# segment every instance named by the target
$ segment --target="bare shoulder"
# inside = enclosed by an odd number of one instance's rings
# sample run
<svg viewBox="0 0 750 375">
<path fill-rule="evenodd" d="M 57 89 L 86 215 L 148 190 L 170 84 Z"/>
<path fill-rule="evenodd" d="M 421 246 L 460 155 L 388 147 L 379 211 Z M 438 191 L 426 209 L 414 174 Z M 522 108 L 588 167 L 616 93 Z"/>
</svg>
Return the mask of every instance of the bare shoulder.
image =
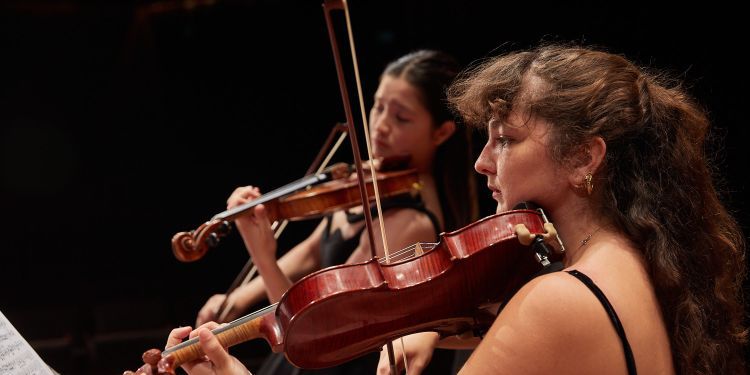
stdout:
<svg viewBox="0 0 750 375">
<path fill-rule="evenodd" d="M 406 208 L 390 209 L 383 214 L 385 230 L 389 237 L 389 245 L 392 247 L 401 248 L 419 242 L 434 242 L 436 238 L 436 230 L 428 215 L 423 212 L 414 209 Z"/>
<path fill-rule="evenodd" d="M 610 357 L 607 351 L 622 352 L 612 345 L 609 335 L 615 333 L 596 298 L 579 280 L 564 272 L 557 272 L 535 278 L 521 288 L 502 311 L 464 369 L 464 373 L 550 373 L 565 374 L 569 368 L 571 373 L 583 374 L 601 372 L 602 359 L 625 362 L 619 357 Z"/>
<path fill-rule="evenodd" d="M 384 213 L 384 219 L 383 224 L 387 236 L 389 251 L 394 251 L 405 248 L 418 242 L 434 242 L 436 238 L 435 229 L 429 217 L 424 213 L 414 209 L 404 208 L 398 208 L 396 209 L 391 209 Z M 367 239 L 368 233 L 364 230 L 361 235 L 360 245 L 356 251 L 361 254 L 352 257 L 360 261 L 369 258 L 369 242 Z M 377 218 L 373 220 L 374 234 L 376 237 L 376 251 L 379 256 L 384 256 L 384 251 L 380 242 L 381 236 L 380 220 Z"/>
<path fill-rule="evenodd" d="M 563 333 L 568 330 L 576 330 L 575 323 L 571 321 L 570 316 L 584 316 L 593 312 L 597 312 L 602 309 L 589 290 L 578 280 L 566 272 L 554 272 L 533 279 L 521 288 L 509 302 L 499 319 L 506 318 L 510 319 L 517 318 L 519 314 L 523 314 L 525 324 L 544 324 L 550 330 L 554 330 Z M 582 319 L 574 319 L 578 322 Z"/>
<path fill-rule="evenodd" d="M 536 339 L 540 342 L 536 344 L 554 347 L 569 339 L 573 335 L 578 335 L 581 329 L 590 323 L 589 317 L 601 312 L 601 307 L 594 298 L 590 291 L 579 281 L 565 272 L 556 272 L 535 278 L 522 287 L 509 302 L 498 317 L 495 325 L 511 324 L 516 327 L 522 327 L 524 331 L 536 332 L 526 339 Z"/>
</svg>

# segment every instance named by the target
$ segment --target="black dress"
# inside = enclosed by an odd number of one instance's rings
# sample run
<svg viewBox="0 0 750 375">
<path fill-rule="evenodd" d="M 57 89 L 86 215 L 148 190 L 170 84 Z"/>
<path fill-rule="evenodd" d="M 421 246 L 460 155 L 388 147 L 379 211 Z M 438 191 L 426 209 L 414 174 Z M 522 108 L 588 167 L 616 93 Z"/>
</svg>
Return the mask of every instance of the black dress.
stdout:
<svg viewBox="0 0 750 375">
<path fill-rule="evenodd" d="M 253 373 L 259 375 L 292 375 L 307 374 L 328 375 L 363 374 L 375 374 L 380 356 L 380 352 L 373 352 L 340 365 L 329 368 L 317 370 L 305 370 L 297 368 L 288 362 L 282 353 L 273 353 L 269 355 L 258 370 Z M 328 216 L 320 247 L 321 268 L 344 264 L 351 254 L 358 246 L 363 228 L 350 238 L 344 239 L 339 228 L 331 234 L 332 217 Z M 440 233 L 439 224 L 435 215 L 426 209 L 420 198 L 407 195 L 402 195 L 385 200 L 382 205 L 383 211 L 390 209 L 399 208 L 415 209 L 429 216 L 435 230 L 435 238 L 437 239 Z M 347 212 L 347 222 L 356 223 L 364 220 L 364 213 L 352 214 Z M 372 217 L 377 217 L 377 211 L 372 207 Z M 436 353 L 436 355 L 443 356 L 453 353 Z"/>
</svg>

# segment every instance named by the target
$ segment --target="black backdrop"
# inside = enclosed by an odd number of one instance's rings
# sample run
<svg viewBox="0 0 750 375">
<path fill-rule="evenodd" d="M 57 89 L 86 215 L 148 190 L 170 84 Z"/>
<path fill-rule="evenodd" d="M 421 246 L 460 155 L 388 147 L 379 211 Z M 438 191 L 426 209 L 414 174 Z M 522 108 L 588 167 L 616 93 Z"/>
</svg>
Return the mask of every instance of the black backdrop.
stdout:
<svg viewBox="0 0 750 375">
<path fill-rule="evenodd" d="M 225 290 L 247 258 L 235 235 L 197 263 L 179 264 L 171 254 L 169 240 L 176 231 L 191 229 L 221 210 L 234 187 L 251 183 L 268 190 L 302 175 L 335 122 L 344 120 L 329 41 L 319 1 L 85 1 L 19 0 L 0 3 L 0 196 L 2 260 L 0 308 L 50 365 L 64 373 L 114 373 L 137 366 L 141 350 L 161 344 L 169 327 L 192 324 L 195 313 L 209 295 Z M 714 149 L 727 203 L 745 227 L 749 224 L 742 163 L 748 131 L 741 119 L 747 104 L 748 79 L 738 52 L 746 43 L 741 12 L 712 5 L 659 12 L 631 2 L 612 7 L 582 5 L 547 7 L 537 3 L 519 4 L 388 0 L 353 2 L 352 17 L 365 95 L 368 104 L 382 67 L 391 59 L 416 48 L 439 48 L 456 55 L 463 64 L 504 51 L 532 46 L 541 41 L 576 41 L 603 46 L 647 66 L 665 68 L 686 81 L 692 93 L 709 109 L 719 141 Z M 280 241 L 283 249 L 302 239 L 315 223 L 295 223 Z M 261 344 L 253 344 L 245 355 L 251 363 L 264 352 Z M 486 198 L 481 202 L 485 215 L 493 210 Z M 346 159 L 350 152 L 347 148 L 339 158 Z"/>
</svg>

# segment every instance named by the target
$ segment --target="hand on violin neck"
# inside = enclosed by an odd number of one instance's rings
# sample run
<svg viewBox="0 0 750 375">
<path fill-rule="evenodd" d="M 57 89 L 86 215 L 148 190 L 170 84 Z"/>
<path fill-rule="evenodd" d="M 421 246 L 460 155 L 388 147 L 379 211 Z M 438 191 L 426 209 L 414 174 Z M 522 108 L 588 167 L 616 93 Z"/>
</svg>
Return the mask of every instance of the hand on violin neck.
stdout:
<svg viewBox="0 0 750 375">
<path fill-rule="evenodd" d="M 250 255 L 258 265 L 260 267 L 264 260 L 275 262 L 277 245 L 266 210 L 265 206 L 261 204 L 255 207 L 251 213 L 235 220 L 236 225 L 242 237 L 246 247 Z"/>
<path fill-rule="evenodd" d="M 231 209 L 235 207 L 239 206 L 253 200 L 261 196 L 259 188 L 251 185 L 240 187 L 235 189 L 227 200 L 227 209 Z"/>
<path fill-rule="evenodd" d="M 208 322 L 194 330 L 189 327 L 183 327 L 177 328 L 171 331 L 165 348 L 169 348 L 180 343 L 186 338 L 193 338 L 198 337 L 201 348 L 205 355 L 204 358 L 191 362 L 186 363 L 181 366 L 189 375 L 245 375 L 250 373 L 242 363 L 228 353 L 211 331 L 220 326 L 217 322 Z"/>
<path fill-rule="evenodd" d="M 235 219 L 235 224 L 242 237 L 245 244 L 250 254 L 256 262 L 261 259 L 271 259 L 275 260 L 276 243 L 266 209 L 265 205 L 261 204 L 250 209 L 244 214 Z M 244 204 L 261 196 L 260 189 L 251 185 L 238 188 L 234 191 L 227 201 L 227 207 L 230 209 Z"/>
</svg>

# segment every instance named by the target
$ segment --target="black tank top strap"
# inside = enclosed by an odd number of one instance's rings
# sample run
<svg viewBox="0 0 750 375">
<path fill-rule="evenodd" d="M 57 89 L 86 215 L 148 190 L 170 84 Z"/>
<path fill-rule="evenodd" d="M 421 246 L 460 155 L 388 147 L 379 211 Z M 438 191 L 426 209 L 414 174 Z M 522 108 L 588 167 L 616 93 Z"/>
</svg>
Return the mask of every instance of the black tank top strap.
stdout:
<svg viewBox="0 0 750 375">
<path fill-rule="evenodd" d="M 565 272 L 567 272 L 582 282 L 585 286 L 589 288 L 603 306 L 609 317 L 619 337 L 623 347 L 628 371 L 628 374 L 633 375 L 637 374 L 634 357 L 623 327 L 619 318 L 611 304 L 603 293 L 589 277 L 577 270 L 570 270 Z"/>
</svg>

